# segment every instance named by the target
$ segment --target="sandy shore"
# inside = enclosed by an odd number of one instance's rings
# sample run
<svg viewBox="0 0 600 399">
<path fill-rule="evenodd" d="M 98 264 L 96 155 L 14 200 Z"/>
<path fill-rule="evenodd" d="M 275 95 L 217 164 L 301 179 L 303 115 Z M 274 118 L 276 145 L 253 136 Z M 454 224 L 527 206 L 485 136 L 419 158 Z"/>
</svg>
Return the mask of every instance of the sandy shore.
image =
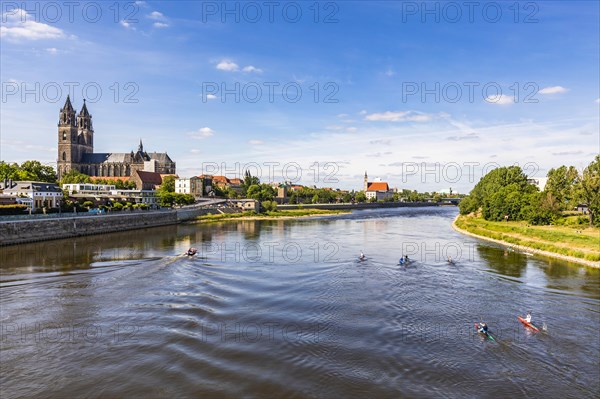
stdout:
<svg viewBox="0 0 600 399">
<path fill-rule="evenodd" d="M 528 252 L 576 263 L 596 268 L 600 268 L 600 262 L 596 261 L 592 261 L 575 257 L 565 255 L 533 248 L 521 245 L 512 244 L 504 241 L 478 235 L 457 227 L 456 222 L 459 216 L 457 216 L 452 223 L 452 227 L 457 231 L 463 234 L 480 239 L 496 243 L 523 252 Z"/>
</svg>

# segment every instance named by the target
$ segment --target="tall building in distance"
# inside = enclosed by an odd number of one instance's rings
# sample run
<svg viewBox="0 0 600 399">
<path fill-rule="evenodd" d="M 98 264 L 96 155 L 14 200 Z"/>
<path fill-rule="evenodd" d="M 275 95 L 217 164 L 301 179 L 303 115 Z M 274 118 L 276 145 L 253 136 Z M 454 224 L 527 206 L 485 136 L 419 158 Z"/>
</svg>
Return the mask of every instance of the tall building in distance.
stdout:
<svg viewBox="0 0 600 399">
<path fill-rule="evenodd" d="M 92 122 L 92 117 L 87 108 L 85 101 L 80 112 L 77 114 L 71 103 L 68 95 L 64 107 L 60 109 L 58 128 L 58 149 L 57 174 L 59 179 L 70 170 L 76 170 L 89 176 L 102 177 L 131 177 L 136 170 L 152 172 L 163 174 L 176 174 L 176 164 L 166 153 L 148 152 L 144 151 L 143 143 L 140 141 L 137 151 L 128 153 L 94 153 L 94 132 Z"/>
</svg>

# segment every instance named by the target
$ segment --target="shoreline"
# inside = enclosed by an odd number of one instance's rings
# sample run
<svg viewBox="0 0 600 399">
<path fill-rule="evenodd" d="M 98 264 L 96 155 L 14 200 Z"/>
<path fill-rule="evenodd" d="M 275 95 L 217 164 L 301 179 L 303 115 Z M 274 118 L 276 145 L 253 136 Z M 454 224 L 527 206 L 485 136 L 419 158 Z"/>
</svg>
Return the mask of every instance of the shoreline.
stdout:
<svg viewBox="0 0 600 399">
<path fill-rule="evenodd" d="M 511 248 L 536 254 L 580 264 L 595 268 L 600 269 L 600 261 L 593 261 L 547 251 L 526 246 L 509 243 L 505 241 L 479 235 L 460 228 L 456 224 L 456 222 L 461 215 L 457 215 L 452 224 L 453 229 L 458 232 L 472 237 L 487 241 L 492 242 Z"/>
<path fill-rule="evenodd" d="M 189 221 L 188 223 L 215 223 L 237 221 L 246 221 L 269 220 L 281 220 L 302 219 L 326 216 L 333 216 L 346 215 L 352 212 L 341 212 L 337 212 L 317 213 L 313 214 L 301 215 L 293 215 L 271 216 L 261 216 L 257 215 L 253 216 L 228 217 L 209 219 L 200 219 L 203 217 L 201 215 L 198 219 Z"/>
</svg>

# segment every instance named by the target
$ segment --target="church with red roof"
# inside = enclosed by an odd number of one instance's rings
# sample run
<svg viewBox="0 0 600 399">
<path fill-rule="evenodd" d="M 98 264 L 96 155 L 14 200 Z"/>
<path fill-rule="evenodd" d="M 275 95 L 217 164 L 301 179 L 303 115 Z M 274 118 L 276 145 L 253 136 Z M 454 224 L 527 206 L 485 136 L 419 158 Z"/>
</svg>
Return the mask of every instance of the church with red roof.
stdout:
<svg viewBox="0 0 600 399">
<path fill-rule="evenodd" d="M 380 180 L 382 179 L 377 179 L 373 182 L 369 182 L 368 179 L 367 173 L 365 170 L 364 181 L 364 191 L 366 196 L 369 201 L 373 198 L 377 200 L 383 200 L 389 197 L 393 196 L 394 191 L 390 189 L 388 183 Z"/>
</svg>

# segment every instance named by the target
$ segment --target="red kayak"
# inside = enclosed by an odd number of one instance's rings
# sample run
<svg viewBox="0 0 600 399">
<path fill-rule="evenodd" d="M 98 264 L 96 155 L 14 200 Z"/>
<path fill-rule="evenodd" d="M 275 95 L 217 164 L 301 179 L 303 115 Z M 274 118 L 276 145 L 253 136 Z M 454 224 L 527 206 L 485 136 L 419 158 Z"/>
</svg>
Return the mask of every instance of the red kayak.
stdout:
<svg viewBox="0 0 600 399">
<path fill-rule="evenodd" d="M 533 323 L 528 322 L 523 318 L 519 316 L 518 315 L 518 320 L 525 325 L 525 326 L 530 328 L 535 331 L 539 332 L 539 329 L 532 324 Z"/>
</svg>

